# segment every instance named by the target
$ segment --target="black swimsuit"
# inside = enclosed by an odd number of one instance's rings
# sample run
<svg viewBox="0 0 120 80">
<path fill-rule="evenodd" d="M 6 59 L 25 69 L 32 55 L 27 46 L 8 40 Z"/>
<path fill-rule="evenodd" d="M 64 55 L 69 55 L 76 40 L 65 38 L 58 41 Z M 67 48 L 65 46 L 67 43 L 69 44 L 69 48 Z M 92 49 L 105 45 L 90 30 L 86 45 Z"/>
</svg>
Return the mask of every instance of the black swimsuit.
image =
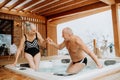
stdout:
<svg viewBox="0 0 120 80">
<path fill-rule="evenodd" d="M 72 62 L 73 64 L 80 63 L 85 63 L 83 64 L 87 65 L 87 58 L 85 57 L 84 59 L 74 62 Z"/>
<path fill-rule="evenodd" d="M 38 43 L 37 34 L 36 32 L 36 37 L 32 42 L 27 40 L 27 38 L 25 34 L 24 33 L 26 41 L 25 42 L 25 47 L 24 52 L 25 52 L 33 56 L 33 57 L 38 53 L 40 52 Z"/>
</svg>

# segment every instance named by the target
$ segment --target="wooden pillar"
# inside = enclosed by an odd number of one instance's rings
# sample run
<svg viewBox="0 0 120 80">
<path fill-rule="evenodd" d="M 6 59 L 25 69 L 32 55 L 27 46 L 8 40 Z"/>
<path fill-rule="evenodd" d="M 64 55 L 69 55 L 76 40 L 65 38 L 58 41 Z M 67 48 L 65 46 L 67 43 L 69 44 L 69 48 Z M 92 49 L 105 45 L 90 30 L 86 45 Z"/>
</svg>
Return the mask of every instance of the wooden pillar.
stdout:
<svg viewBox="0 0 120 80">
<path fill-rule="evenodd" d="M 57 26 L 56 28 L 57 25 L 53 23 L 48 21 L 47 24 L 47 37 L 51 38 L 56 44 L 57 42 L 57 28 L 56 30 Z M 57 49 L 52 46 L 48 44 L 47 47 L 47 55 L 50 56 L 57 55 Z"/>
<path fill-rule="evenodd" d="M 120 31 L 119 27 L 120 29 L 119 22 L 118 9 L 118 4 L 115 4 L 111 6 L 112 13 L 113 27 L 114 37 L 115 51 L 116 56 L 119 56 L 120 58 Z"/>
<path fill-rule="evenodd" d="M 95 55 L 97 52 L 97 48 L 96 39 L 93 39 L 93 41 L 94 51 Z"/>
</svg>

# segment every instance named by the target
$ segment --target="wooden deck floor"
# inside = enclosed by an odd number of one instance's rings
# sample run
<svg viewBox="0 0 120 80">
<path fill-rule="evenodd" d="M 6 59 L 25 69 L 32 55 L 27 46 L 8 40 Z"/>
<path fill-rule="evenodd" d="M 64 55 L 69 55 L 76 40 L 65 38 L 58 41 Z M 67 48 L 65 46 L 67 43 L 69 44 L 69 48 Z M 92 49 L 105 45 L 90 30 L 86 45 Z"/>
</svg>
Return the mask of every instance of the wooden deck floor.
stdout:
<svg viewBox="0 0 120 80">
<path fill-rule="evenodd" d="M 29 77 L 18 74 L 7 69 L 3 67 L 1 67 L 0 70 L 0 80 L 35 80 Z"/>
<path fill-rule="evenodd" d="M 5 56 L 3 57 L 0 56 L 0 80 L 35 80 L 31 78 L 23 75 L 18 74 L 5 68 L 4 69 L 4 65 L 11 64 L 14 62 L 14 57 L 11 57 L 8 61 L 8 57 Z M 27 62 L 25 59 L 26 58 L 23 58 L 19 59 L 18 63 Z"/>
</svg>

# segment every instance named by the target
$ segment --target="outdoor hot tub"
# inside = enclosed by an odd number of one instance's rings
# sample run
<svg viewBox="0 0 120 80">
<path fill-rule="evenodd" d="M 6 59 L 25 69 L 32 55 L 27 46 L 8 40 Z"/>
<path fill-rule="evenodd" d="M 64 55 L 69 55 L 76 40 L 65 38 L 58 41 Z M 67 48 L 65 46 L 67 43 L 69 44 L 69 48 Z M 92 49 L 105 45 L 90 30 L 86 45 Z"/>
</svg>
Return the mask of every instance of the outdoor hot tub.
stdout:
<svg viewBox="0 0 120 80">
<path fill-rule="evenodd" d="M 92 80 L 96 78 L 97 77 L 104 76 L 104 75 L 112 73 L 116 71 L 120 70 L 120 60 L 119 58 L 109 59 L 99 59 L 102 64 L 103 64 L 103 68 L 102 69 L 98 69 L 96 66 L 96 65 L 92 59 L 88 57 L 88 63 L 86 67 L 81 71 L 77 74 L 72 75 L 65 72 L 67 68 L 71 61 L 70 58 L 66 57 L 67 58 L 63 57 L 65 58 L 55 58 L 57 59 L 53 58 L 52 60 L 52 58 L 48 60 L 44 60 L 40 61 L 40 66 L 38 71 L 34 71 L 34 70 L 28 67 L 30 66 L 26 63 L 18 64 L 14 67 L 10 65 L 6 65 L 5 67 L 11 70 L 20 74 L 22 74 L 33 78 L 37 80 Z"/>
</svg>

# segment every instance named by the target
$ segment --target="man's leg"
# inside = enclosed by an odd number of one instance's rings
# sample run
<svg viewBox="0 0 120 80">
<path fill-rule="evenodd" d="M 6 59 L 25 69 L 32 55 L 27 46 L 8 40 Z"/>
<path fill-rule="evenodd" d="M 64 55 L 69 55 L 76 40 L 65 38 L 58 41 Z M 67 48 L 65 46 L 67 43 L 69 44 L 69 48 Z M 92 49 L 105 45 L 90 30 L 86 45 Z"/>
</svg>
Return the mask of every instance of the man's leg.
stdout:
<svg viewBox="0 0 120 80">
<path fill-rule="evenodd" d="M 67 71 L 66 72 L 70 74 L 74 74 L 80 72 L 85 66 L 85 64 L 83 63 L 74 63 L 76 64 L 71 63 L 67 69 Z"/>
</svg>

